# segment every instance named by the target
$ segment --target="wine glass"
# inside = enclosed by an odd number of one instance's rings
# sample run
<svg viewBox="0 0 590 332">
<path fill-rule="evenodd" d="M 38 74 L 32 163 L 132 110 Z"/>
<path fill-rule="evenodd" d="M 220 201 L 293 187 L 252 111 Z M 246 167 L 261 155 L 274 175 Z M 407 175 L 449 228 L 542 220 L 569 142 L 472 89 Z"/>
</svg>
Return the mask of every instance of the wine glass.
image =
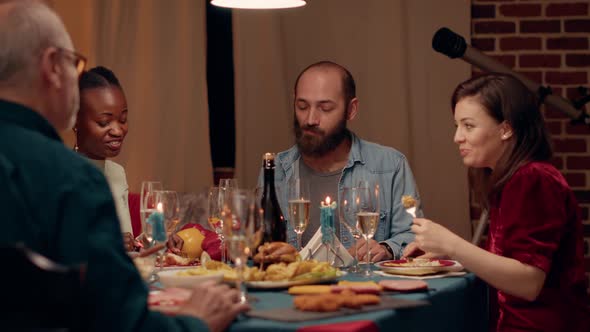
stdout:
<svg viewBox="0 0 590 332">
<path fill-rule="evenodd" d="M 366 242 L 367 253 L 366 258 L 367 256 L 366 262 L 367 268 L 364 274 L 365 277 L 371 277 L 372 275 L 369 240 L 372 239 L 377 229 L 379 221 L 379 185 L 374 185 L 365 181 L 362 187 L 357 187 L 358 194 L 355 198 L 358 202 L 358 206 L 356 214 L 357 218 L 357 226 L 361 232 Z"/>
<path fill-rule="evenodd" d="M 146 204 L 146 197 L 148 193 L 151 193 L 156 190 L 163 190 L 162 183 L 158 181 L 142 181 L 141 187 L 140 198 L 140 214 L 142 229 L 142 233 L 137 236 L 136 240 L 145 245 L 149 245 L 150 240 L 147 237 L 152 235 L 145 232 L 147 228 L 146 221 L 149 216 L 152 213 L 147 211 L 150 209 L 155 209 L 155 205 L 152 204 L 148 207 Z"/>
<path fill-rule="evenodd" d="M 289 219 L 292 227 L 297 235 L 297 250 L 301 252 L 302 246 L 302 235 L 306 229 L 309 223 L 310 192 L 308 183 L 301 180 L 300 178 L 292 177 L 288 183 L 288 199 Z"/>
<path fill-rule="evenodd" d="M 262 192 L 261 188 L 255 188 L 253 198 L 254 199 L 253 206 L 253 210 L 249 219 L 248 232 L 250 241 L 249 243 L 250 253 L 253 257 L 256 253 L 258 247 L 262 241 L 264 234 L 265 229 L 264 220 L 264 210 L 261 204 L 261 198 Z"/>
<path fill-rule="evenodd" d="M 344 187 L 341 192 L 340 199 L 338 206 L 339 210 L 339 220 L 342 226 L 343 224 L 354 238 L 357 241 L 362 235 L 357 223 L 357 219 L 356 215 L 359 208 L 360 199 L 357 199 L 360 191 L 355 187 Z M 349 268 L 349 272 L 353 273 L 357 273 L 361 272 L 359 265 L 358 252 L 355 247 L 355 258 L 354 265 Z M 356 242 L 352 245 L 356 247 Z"/>
<path fill-rule="evenodd" d="M 180 215 L 180 205 L 178 193 L 176 191 L 166 190 L 160 190 L 156 192 L 156 205 L 158 210 L 158 204 L 162 204 L 162 212 L 164 216 L 166 232 L 167 236 L 170 236 L 176 230 L 176 226 L 179 224 L 180 220 L 179 213 Z"/>
<path fill-rule="evenodd" d="M 240 292 L 240 301 L 245 304 L 246 300 L 246 291 L 243 285 L 243 278 L 246 261 L 250 252 L 250 247 L 253 243 L 252 239 L 255 235 L 255 231 L 253 214 L 255 209 L 254 196 L 252 192 L 248 190 L 233 189 L 226 195 L 222 210 L 223 230 L 224 237 L 229 249 L 229 254 L 234 263 L 237 272 L 236 287 Z"/>
<path fill-rule="evenodd" d="M 226 256 L 226 250 L 223 232 L 223 225 L 222 218 L 223 206 L 225 199 L 225 191 L 219 187 L 211 187 L 209 191 L 208 200 L 208 222 L 211 227 L 215 232 L 220 240 L 221 252 L 221 260 L 224 264 L 227 261 Z"/>
<path fill-rule="evenodd" d="M 155 197 L 156 210 L 163 214 L 164 222 L 165 237 L 166 241 L 176 229 L 179 222 L 179 199 L 176 191 L 166 190 L 160 190 L 158 191 L 154 191 Z M 159 271 L 163 270 L 164 261 L 163 256 L 165 249 L 158 251 L 159 259 Z M 153 239 L 154 244 L 162 243 L 162 239 Z"/>
<path fill-rule="evenodd" d="M 225 190 L 230 189 L 238 189 L 238 180 L 235 178 L 223 178 L 219 180 L 219 187 Z"/>
<path fill-rule="evenodd" d="M 167 220 L 166 216 L 172 217 L 178 214 L 178 200 L 175 192 L 154 190 L 145 194 L 144 207 L 145 226 L 143 229 L 143 237 L 146 244 L 145 249 L 155 247 L 160 247 L 152 253 L 158 257 L 153 263 L 159 262 L 161 271 L 163 264 L 163 254 L 166 249 L 166 243 L 168 239 L 168 235 L 166 230 Z M 154 268 L 148 280 L 150 283 L 158 281 L 156 265 Z"/>
</svg>

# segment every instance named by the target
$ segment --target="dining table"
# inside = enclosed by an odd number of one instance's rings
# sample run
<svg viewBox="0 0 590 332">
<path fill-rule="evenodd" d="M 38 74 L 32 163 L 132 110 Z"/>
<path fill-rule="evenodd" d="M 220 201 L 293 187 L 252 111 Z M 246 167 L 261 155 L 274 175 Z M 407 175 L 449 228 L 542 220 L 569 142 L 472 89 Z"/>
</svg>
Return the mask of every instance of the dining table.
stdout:
<svg viewBox="0 0 590 332">
<path fill-rule="evenodd" d="M 386 292 L 381 297 L 414 301 L 419 304 L 413 307 L 361 312 L 349 311 L 345 314 L 327 318 L 311 319 L 291 319 L 288 315 L 289 310 L 293 310 L 293 296 L 287 293 L 286 289 L 248 289 L 252 310 L 240 316 L 229 327 L 230 332 L 267 331 L 278 332 L 283 331 L 312 332 L 393 331 L 488 331 L 488 286 L 471 272 L 459 276 L 425 279 L 428 284 L 428 290 L 409 292 Z M 378 275 L 368 278 L 353 274 L 341 276 L 339 280 L 360 281 L 392 279 L 396 280 L 400 277 Z M 277 319 L 268 319 L 258 318 L 274 312 L 284 314 Z"/>
</svg>

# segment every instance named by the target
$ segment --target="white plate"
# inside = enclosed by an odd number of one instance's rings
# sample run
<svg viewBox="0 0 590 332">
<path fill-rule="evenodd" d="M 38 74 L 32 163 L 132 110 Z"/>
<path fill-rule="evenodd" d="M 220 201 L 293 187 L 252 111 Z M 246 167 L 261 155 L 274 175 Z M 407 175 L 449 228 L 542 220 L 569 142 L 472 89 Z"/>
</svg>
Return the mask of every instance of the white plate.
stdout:
<svg viewBox="0 0 590 332">
<path fill-rule="evenodd" d="M 199 267 L 199 265 L 191 266 L 183 266 L 177 265 L 175 266 L 164 266 L 162 269 L 162 271 L 174 270 L 178 270 L 193 269 Z M 158 266 L 156 269 L 160 269 Z"/>
<path fill-rule="evenodd" d="M 245 284 L 248 288 L 259 289 L 268 289 L 287 288 L 292 286 L 299 285 L 318 284 L 333 281 L 348 273 L 344 271 L 338 271 L 336 276 L 321 278 L 313 278 L 297 280 L 289 281 L 253 281 L 245 282 Z"/>
<path fill-rule="evenodd" d="M 172 287 L 191 288 L 195 285 L 209 280 L 220 281 L 223 279 L 223 273 L 215 273 L 200 275 L 178 275 L 179 271 L 177 268 L 172 270 L 165 270 L 158 273 L 161 283 L 166 287 Z"/>
<path fill-rule="evenodd" d="M 418 276 L 450 271 L 456 272 L 464 269 L 462 265 L 458 262 L 453 260 L 435 259 L 430 259 L 428 262 L 437 261 L 442 265 L 434 266 L 426 264 L 423 266 L 387 266 L 393 264 L 403 264 L 408 262 L 405 260 L 396 260 L 384 261 L 373 264 L 383 271 L 389 273 L 401 275 L 409 275 Z M 417 259 L 415 259 L 413 264 L 418 264 Z"/>
</svg>

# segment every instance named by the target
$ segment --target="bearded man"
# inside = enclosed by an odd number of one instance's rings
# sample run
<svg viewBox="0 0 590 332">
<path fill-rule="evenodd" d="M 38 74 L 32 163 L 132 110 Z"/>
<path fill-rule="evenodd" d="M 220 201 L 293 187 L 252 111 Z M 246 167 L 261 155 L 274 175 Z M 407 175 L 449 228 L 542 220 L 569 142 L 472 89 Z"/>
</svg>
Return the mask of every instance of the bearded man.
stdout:
<svg viewBox="0 0 590 332">
<path fill-rule="evenodd" d="M 349 71 L 341 65 L 326 60 L 308 66 L 299 74 L 294 87 L 294 131 L 296 144 L 288 150 L 278 153 L 275 159 L 275 184 L 281 193 L 287 192 L 290 179 L 297 176 L 303 184 L 309 186 L 311 206 L 309 224 L 303 235 L 303 246 L 308 242 L 320 226 L 320 212 L 316 205 L 328 196 L 334 200 L 341 196 L 343 187 L 354 187 L 367 180 L 373 185 L 379 185 L 380 193 L 380 220 L 373 239 L 369 240 L 371 251 L 371 261 L 401 258 L 404 247 L 413 241 L 415 235 L 411 232 L 412 216 L 406 212 L 401 203 L 402 196 L 409 195 L 419 200 L 418 191 L 408 163 L 404 155 L 397 150 L 360 139 L 347 128 L 347 123 L 355 118 L 359 110 L 359 106 L 354 79 Z M 361 238 L 355 239 L 346 227 L 340 227 L 338 220 L 339 213 L 335 213 L 335 234 L 352 255 L 358 249 L 359 261 L 365 261 L 367 252 L 365 240 Z M 278 193 L 280 206 L 285 218 L 289 219 L 287 195 Z M 296 234 L 288 222 L 287 238 L 289 243 L 296 244 Z M 417 215 L 422 214 L 418 208 Z"/>
</svg>

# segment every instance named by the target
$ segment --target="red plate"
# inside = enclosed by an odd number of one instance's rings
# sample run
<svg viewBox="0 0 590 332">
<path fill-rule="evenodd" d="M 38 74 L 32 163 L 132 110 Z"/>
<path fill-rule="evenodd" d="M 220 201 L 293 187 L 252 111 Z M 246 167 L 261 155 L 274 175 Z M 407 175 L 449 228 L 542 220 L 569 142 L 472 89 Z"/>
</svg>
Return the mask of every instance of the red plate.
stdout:
<svg viewBox="0 0 590 332">
<path fill-rule="evenodd" d="M 417 276 L 437 273 L 445 271 L 459 271 L 463 270 L 463 266 L 456 261 L 440 259 L 415 259 L 411 262 L 405 259 L 400 260 L 393 260 L 376 263 L 375 266 L 384 271 L 391 274 L 412 275 Z M 428 265 L 434 262 L 438 263 L 434 265 Z M 425 262 L 422 264 L 419 262 Z"/>
</svg>

